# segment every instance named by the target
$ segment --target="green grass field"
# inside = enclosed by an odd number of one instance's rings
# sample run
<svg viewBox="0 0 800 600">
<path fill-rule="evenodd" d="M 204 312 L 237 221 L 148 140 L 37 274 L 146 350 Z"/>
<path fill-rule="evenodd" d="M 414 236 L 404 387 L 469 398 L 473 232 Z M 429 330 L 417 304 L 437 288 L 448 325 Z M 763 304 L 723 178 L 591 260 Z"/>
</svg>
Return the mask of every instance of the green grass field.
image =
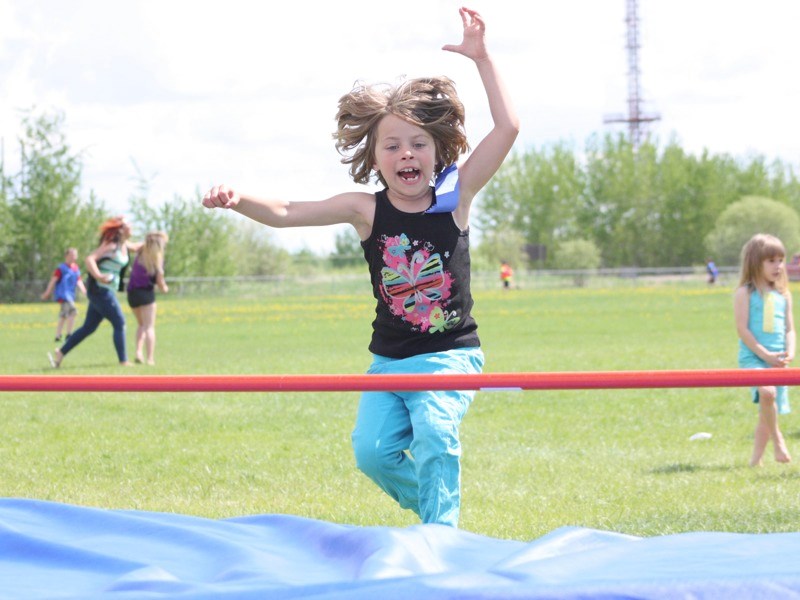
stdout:
<svg viewBox="0 0 800 600">
<path fill-rule="evenodd" d="M 800 472 L 796 464 L 780 465 L 769 459 L 761 470 L 747 467 L 757 414 L 746 390 L 730 388 L 479 393 L 461 428 L 464 450 L 462 529 L 495 537 L 531 540 L 561 526 L 572 525 L 646 536 L 692 531 L 773 532 L 798 530 Z M 0 495 L 101 507 L 173 512 L 217 518 L 250 514 L 282 513 L 358 525 L 406 526 L 417 522 L 416 516 L 399 508 L 355 469 L 349 439 L 358 401 L 357 393 L 0 393 Z M 482 291 L 476 295 L 476 314 L 487 359 L 486 372 L 735 368 L 736 344 L 730 288 L 707 289 L 700 284 L 609 289 Z M 228 374 L 363 373 L 370 359 L 367 349 L 373 303 L 364 295 L 265 298 L 159 297 L 157 366 L 126 369 L 117 366 L 108 323 L 66 358 L 59 374 Z M 0 345 L 3 349 L 0 374 L 53 374 L 44 354 L 51 349 L 57 309 L 54 304 L 0 305 Z M 790 449 L 800 456 L 800 427 L 795 413 L 780 419 Z M 702 430 L 714 434 L 708 441 L 688 441 L 691 435 Z M 134 318 L 127 312 L 130 352 Z"/>
</svg>

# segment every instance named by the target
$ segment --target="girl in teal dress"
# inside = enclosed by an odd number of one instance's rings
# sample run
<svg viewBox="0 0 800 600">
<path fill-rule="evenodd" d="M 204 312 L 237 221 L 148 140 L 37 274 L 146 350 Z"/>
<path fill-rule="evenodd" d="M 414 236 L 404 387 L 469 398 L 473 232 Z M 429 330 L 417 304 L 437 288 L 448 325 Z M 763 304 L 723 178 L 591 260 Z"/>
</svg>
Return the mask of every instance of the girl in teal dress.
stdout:
<svg viewBox="0 0 800 600">
<path fill-rule="evenodd" d="M 781 241 L 776 237 L 766 234 L 757 234 L 743 246 L 740 285 L 734 294 L 734 309 L 737 332 L 740 338 L 738 360 L 740 368 L 786 368 L 793 359 L 795 354 L 795 333 L 792 314 L 792 300 L 785 268 L 785 250 Z M 778 424 L 778 414 L 790 413 L 787 387 L 765 385 L 752 388 L 753 401 L 759 405 L 759 419 L 755 430 L 753 451 L 749 466 L 761 466 L 763 454 L 769 441 L 773 443 L 775 460 L 782 463 L 790 462 L 791 458 Z"/>
</svg>

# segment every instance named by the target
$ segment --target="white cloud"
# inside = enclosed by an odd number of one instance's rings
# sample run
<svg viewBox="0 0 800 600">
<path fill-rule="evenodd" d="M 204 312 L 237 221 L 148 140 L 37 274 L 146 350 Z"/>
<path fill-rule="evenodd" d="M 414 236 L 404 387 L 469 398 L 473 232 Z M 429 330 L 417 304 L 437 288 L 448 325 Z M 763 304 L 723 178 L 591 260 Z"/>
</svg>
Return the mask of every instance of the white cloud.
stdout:
<svg viewBox="0 0 800 600">
<path fill-rule="evenodd" d="M 409 0 L 401 6 L 368 0 L 265 3 L 242 1 L 137 0 L 120 4 L 95 0 L 0 0 L 0 134 L 4 139 L 7 172 L 14 169 L 16 137 L 20 134 L 20 108 L 61 109 L 66 115 L 65 130 L 73 149 L 86 149 L 84 182 L 111 206 L 123 209 L 135 188 L 133 160 L 145 175 L 153 175 L 152 198 L 163 202 L 222 181 L 259 194 L 300 199 L 317 199 L 352 188 L 331 139 L 337 100 L 355 80 L 391 81 L 402 75 L 447 74 L 456 81 L 468 112 L 468 134 L 476 142 L 491 123 L 475 67 L 462 57 L 440 51 L 442 44 L 460 41 L 459 2 L 452 0 Z M 794 0 L 702 0 L 640 1 L 642 80 L 646 109 L 663 117 L 651 129 L 663 140 L 674 134 L 689 151 L 709 150 L 740 155 L 751 152 L 800 163 L 800 121 L 792 114 L 800 99 L 800 84 L 794 74 L 800 50 L 800 4 Z M 474 4 L 487 20 L 487 38 L 518 106 L 523 125 L 518 147 L 523 148 L 567 140 L 580 146 L 591 133 L 609 130 L 602 118 L 626 110 L 625 1 L 572 0 L 519 2 L 482 0 Z M 295 247 L 330 248 L 335 229 L 321 231 L 280 231 L 276 235 Z"/>
</svg>

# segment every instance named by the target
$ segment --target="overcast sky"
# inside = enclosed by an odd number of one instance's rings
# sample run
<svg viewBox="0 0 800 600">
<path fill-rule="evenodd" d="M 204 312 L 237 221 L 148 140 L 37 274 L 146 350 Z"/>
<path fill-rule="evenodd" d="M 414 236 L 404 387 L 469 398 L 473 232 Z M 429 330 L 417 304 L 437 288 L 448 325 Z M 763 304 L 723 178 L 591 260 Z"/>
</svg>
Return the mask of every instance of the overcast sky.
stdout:
<svg viewBox="0 0 800 600">
<path fill-rule="evenodd" d="M 467 134 L 475 144 L 489 128 L 488 110 L 474 65 L 464 57 L 439 50 L 443 44 L 461 42 L 460 2 L 449 0 L 407 0 L 403 3 L 360 0 L 279 2 L 179 0 L 0 0 L 0 127 L 7 174 L 17 172 L 23 110 L 63 111 L 67 140 L 74 151 L 84 151 L 84 194 L 91 189 L 112 209 L 123 213 L 136 186 L 137 169 L 151 181 L 151 200 L 161 203 L 223 182 L 250 192 L 289 199 L 318 199 L 359 187 L 350 182 L 332 141 L 337 100 L 356 81 L 395 81 L 399 77 L 446 74 L 455 80 L 467 110 Z M 743 157 L 758 154 L 800 165 L 800 0 L 639 0 L 643 110 L 662 116 L 649 130 L 663 141 L 674 136 L 688 152 L 709 151 Z M 604 117 L 627 112 L 626 0 L 478 0 L 467 5 L 480 11 L 487 23 L 487 42 L 509 86 L 522 120 L 518 151 L 566 141 L 580 150 L 591 134 L 624 129 L 624 125 L 604 125 Z M 288 247 L 328 251 L 337 228 L 277 232 L 276 239 Z"/>
</svg>

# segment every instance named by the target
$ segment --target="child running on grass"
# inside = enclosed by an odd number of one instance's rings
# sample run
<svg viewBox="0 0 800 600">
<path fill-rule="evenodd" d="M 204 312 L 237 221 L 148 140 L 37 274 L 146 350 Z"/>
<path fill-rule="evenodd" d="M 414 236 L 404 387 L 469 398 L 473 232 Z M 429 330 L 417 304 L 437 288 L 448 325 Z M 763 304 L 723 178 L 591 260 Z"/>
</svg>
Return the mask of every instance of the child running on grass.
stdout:
<svg viewBox="0 0 800 600">
<path fill-rule="evenodd" d="M 243 194 L 225 186 L 215 186 L 203 198 L 203 206 L 229 208 L 274 228 L 350 223 L 361 238 L 377 304 L 370 347 L 374 359 L 368 373 L 480 373 L 484 360 L 471 309 L 469 241 L 469 214 L 473 198 L 499 168 L 514 143 L 519 130 L 518 118 L 484 41 L 485 23 L 477 12 L 462 7 L 463 39 L 459 45 L 444 45 L 443 50 L 462 54 L 475 63 L 487 95 L 494 127 L 460 166 L 456 160 L 469 148 L 464 130 L 464 109 L 452 81 L 444 76 L 409 80 L 396 86 L 358 85 L 339 100 L 337 145 L 355 183 L 367 184 L 373 175 L 386 188 L 376 193 L 348 192 L 315 202 L 291 202 Z M 402 507 L 415 511 L 424 522 L 457 526 L 460 508 L 460 455 L 459 426 L 475 393 L 471 391 L 386 392 L 363 393 L 352 438 L 357 466 Z M 429 184 L 438 176 L 441 186 L 436 190 Z"/>
<path fill-rule="evenodd" d="M 740 286 L 736 289 L 734 297 L 734 309 L 737 332 L 740 338 L 738 362 L 741 368 L 785 368 L 794 359 L 796 338 L 792 313 L 792 297 L 789 290 L 785 262 L 786 253 L 782 242 L 776 237 L 765 234 L 757 234 L 746 243 L 742 251 Z M 790 412 L 787 386 L 766 386 L 753 387 L 752 398 L 759 407 L 759 419 L 755 430 L 753 451 L 750 461 L 750 466 L 761 466 L 763 454 L 769 441 L 773 443 L 775 460 L 782 463 L 790 462 L 791 458 L 778 424 L 778 414 L 785 414 Z"/>
<path fill-rule="evenodd" d="M 131 366 L 127 359 L 125 324 L 125 319 L 115 293 L 121 286 L 122 275 L 129 262 L 129 254 L 137 252 L 142 244 L 129 241 L 131 230 L 129 223 L 122 217 L 114 217 L 104 222 L 100 227 L 100 242 L 98 247 L 87 255 L 85 261 L 88 273 L 87 297 L 89 304 L 84 322 L 62 346 L 47 354 L 51 366 L 59 368 L 66 355 L 87 337 L 95 332 L 104 319 L 109 320 L 113 328 L 112 338 L 119 364 L 123 366 Z"/>
<path fill-rule="evenodd" d="M 55 341 L 60 343 L 63 331 L 68 339 L 72 333 L 77 312 L 75 305 L 76 288 L 86 295 L 86 288 L 81 278 L 81 271 L 77 263 L 78 251 L 75 247 L 70 247 L 65 252 L 64 261 L 57 266 L 41 296 L 41 300 L 46 300 L 52 296 L 60 305 L 59 315 L 56 328 Z"/>
</svg>

